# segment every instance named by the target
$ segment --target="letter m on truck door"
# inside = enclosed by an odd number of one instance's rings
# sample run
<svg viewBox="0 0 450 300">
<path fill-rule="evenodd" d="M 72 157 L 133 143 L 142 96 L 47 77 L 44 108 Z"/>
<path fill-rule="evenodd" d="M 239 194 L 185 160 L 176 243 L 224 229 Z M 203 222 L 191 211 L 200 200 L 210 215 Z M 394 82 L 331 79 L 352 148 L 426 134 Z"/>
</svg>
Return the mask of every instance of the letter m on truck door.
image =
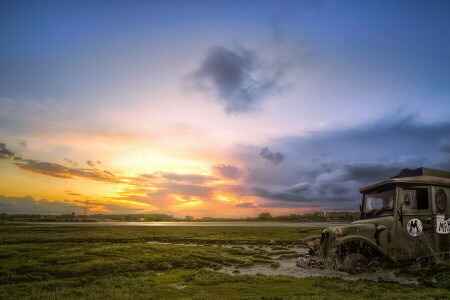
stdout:
<svg viewBox="0 0 450 300">
<path fill-rule="evenodd" d="M 399 239 L 396 239 L 397 258 L 401 260 L 411 259 L 413 258 L 433 255 L 435 246 L 433 228 L 433 209 L 430 203 L 431 195 L 431 187 L 417 186 L 404 186 L 399 189 L 399 198 L 400 202 L 399 213 L 396 226 Z"/>
</svg>

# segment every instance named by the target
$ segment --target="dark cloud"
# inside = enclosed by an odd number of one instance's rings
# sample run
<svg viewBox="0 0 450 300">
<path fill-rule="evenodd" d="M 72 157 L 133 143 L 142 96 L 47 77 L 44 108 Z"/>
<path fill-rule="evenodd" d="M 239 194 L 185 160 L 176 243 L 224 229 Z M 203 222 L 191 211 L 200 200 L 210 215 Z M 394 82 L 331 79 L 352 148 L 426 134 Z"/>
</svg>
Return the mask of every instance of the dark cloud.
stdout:
<svg viewBox="0 0 450 300">
<path fill-rule="evenodd" d="M 80 206 L 69 203 L 58 201 L 51 201 L 44 199 L 37 200 L 30 196 L 20 197 L 7 197 L 0 194 L 0 212 L 22 214 L 66 214 L 74 212 L 78 213 L 80 209 Z"/>
<path fill-rule="evenodd" d="M 89 160 L 85 162 L 87 163 L 86 164 L 91 167 L 95 167 L 95 165 L 94 161 Z"/>
<path fill-rule="evenodd" d="M 322 202 L 311 202 L 307 203 L 303 202 L 281 201 L 274 201 L 269 199 L 268 201 L 261 201 L 258 205 L 259 208 L 291 208 L 295 209 L 300 208 L 310 208 L 308 209 L 314 208 L 314 210 L 323 210 L 328 211 L 345 209 L 343 210 L 353 210 L 354 212 L 355 208 L 353 207 L 340 207 L 342 206 L 337 207 L 336 204 L 335 204 L 331 206 L 326 203 Z"/>
<path fill-rule="evenodd" d="M 343 159 L 362 160 L 374 161 L 387 160 L 402 156 L 431 157 L 430 152 L 437 153 L 444 140 L 449 137 L 450 131 L 450 122 L 445 123 L 425 124 L 418 121 L 415 116 L 408 115 L 401 117 L 389 116 L 381 119 L 373 123 L 361 125 L 346 129 L 333 129 L 317 132 L 313 132 L 306 136 L 291 136 L 279 139 L 274 141 L 283 151 L 299 155 L 305 158 L 311 159 L 315 158 L 323 161 L 324 157 L 328 156 L 335 160 Z"/>
<path fill-rule="evenodd" d="M 395 162 L 391 161 L 386 163 L 370 162 L 352 162 L 338 166 L 334 170 L 318 174 L 308 182 L 300 182 L 290 186 L 278 189 L 273 189 L 262 187 L 254 187 L 254 190 L 257 195 L 268 199 L 303 203 L 306 207 L 312 203 L 319 203 L 323 205 L 345 205 L 345 202 L 350 203 L 360 199 L 359 192 L 360 188 L 374 183 L 382 181 L 398 174 L 404 168 L 409 167 L 418 168 L 417 161 L 413 161 Z"/>
<path fill-rule="evenodd" d="M 347 129 L 332 129 L 315 132 L 302 136 L 290 136 L 273 140 L 269 147 L 275 147 L 290 158 L 289 163 L 280 164 L 277 168 L 267 168 L 250 157 L 254 148 L 249 147 L 245 155 L 241 155 L 241 164 L 247 166 L 247 173 L 243 183 L 252 187 L 255 195 L 267 200 L 264 205 L 270 206 L 291 207 L 327 207 L 331 209 L 356 209 L 361 197 L 359 189 L 377 182 L 382 181 L 396 175 L 404 168 L 414 169 L 422 166 L 450 171 L 450 159 L 447 151 L 450 122 L 445 123 L 425 124 L 418 122 L 413 116 L 384 118 L 376 122 Z"/>
<path fill-rule="evenodd" d="M 254 192 L 255 190 L 256 195 L 265 198 L 275 200 L 288 201 L 297 202 L 301 202 L 305 203 L 317 200 L 318 199 L 313 199 L 306 197 L 306 193 L 294 192 L 290 191 L 290 187 L 285 188 L 280 190 L 272 190 L 262 187 L 254 187 Z M 304 183 L 308 185 L 308 190 L 309 188 L 309 183 Z"/>
<path fill-rule="evenodd" d="M 238 179 L 242 177 L 244 173 L 241 169 L 232 165 L 219 164 L 219 165 L 212 166 L 213 171 L 219 176 L 228 179 Z"/>
<path fill-rule="evenodd" d="M 230 114 L 235 113 L 244 113 L 253 111 L 265 96 L 276 87 L 278 81 L 281 77 L 283 72 L 283 66 L 278 66 L 270 70 L 264 67 L 259 61 L 258 56 L 255 52 L 243 49 L 232 50 L 222 47 L 214 47 L 209 49 L 200 67 L 191 77 L 196 88 L 206 92 L 212 92 L 216 98 L 224 104 L 225 111 Z M 257 73 L 265 74 L 265 76 L 255 77 Z"/>
<path fill-rule="evenodd" d="M 396 175 L 404 168 L 412 168 L 419 167 L 422 161 L 418 160 L 410 160 L 402 162 L 391 162 L 384 163 L 376 162 L 352 162 L 342 165 L 342 180 L 352 180 L 364 183 L 367 183 L 384 180 Z"/>
<path fill-rule="evenodd" d="M 274 164 L 278 164 L 283 161 L 284 157 L 284 156 L 282 153 L 278 152 L 274 152 L 270 151 L 268 147 L 263 147 L 265 148 L 262 148 L 259 154 L 260 156 L 264 158 L 268 161 Z"/>
<path fill-rule="evenodd" d="M 89 169 L 74 168 L 54 163 L 47 162 L 43 162 L 35 160 L 26 159 L 15 163 L 18 167 L 24 170 L 52 177 L 68 179 L 76 177 L 80 177 L 89 179 L 93 180 L 117 183 L 121 181 L 108 171 L 104 171 Z"/>
<path fill-rule="evenodd" d="M 7 159 L 14 158 L 16 154 L 7 148 L 5 143 L 0 143 L 0 159 Z"/>
</svg>

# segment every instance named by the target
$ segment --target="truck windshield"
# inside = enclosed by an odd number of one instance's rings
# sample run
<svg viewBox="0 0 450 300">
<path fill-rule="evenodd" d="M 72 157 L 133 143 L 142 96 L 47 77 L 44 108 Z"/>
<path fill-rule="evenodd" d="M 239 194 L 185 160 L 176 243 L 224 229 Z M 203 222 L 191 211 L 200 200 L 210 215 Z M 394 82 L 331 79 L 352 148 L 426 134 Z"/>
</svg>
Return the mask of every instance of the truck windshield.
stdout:
<svg viewBox="0 0 450 300">
<path fill-rule="evenodd" d="M 383 213 L 392 211 L 393 207 L 394 197 L 394 190 L 378 191 L 370 193 L 364 195 L 363 209 L 362 213 L 364 218 L 368 218 L 377 217 L 383 214 Z"/>
</svg>

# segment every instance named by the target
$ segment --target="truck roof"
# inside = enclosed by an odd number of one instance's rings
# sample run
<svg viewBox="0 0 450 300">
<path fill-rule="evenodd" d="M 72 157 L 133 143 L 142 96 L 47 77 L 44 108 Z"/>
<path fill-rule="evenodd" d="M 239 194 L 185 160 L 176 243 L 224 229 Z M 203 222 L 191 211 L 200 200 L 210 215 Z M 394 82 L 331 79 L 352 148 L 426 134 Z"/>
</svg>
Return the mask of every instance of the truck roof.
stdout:
<svg viewBox="0 0 450 300">
<path fill-rule="evenodd" d="M 413 170 L 409 169 L 403 169 L 398 175 L 394 176 L 387 180 L 365 187 L 360 189 L 361 193 L 377 188 L 383 185 L 394 183 L 401 183 L 422 184 L 433 185 L 446 186 L 450 187 L 450 172 L 439 170 L 421 167 Z"/>
</svg>

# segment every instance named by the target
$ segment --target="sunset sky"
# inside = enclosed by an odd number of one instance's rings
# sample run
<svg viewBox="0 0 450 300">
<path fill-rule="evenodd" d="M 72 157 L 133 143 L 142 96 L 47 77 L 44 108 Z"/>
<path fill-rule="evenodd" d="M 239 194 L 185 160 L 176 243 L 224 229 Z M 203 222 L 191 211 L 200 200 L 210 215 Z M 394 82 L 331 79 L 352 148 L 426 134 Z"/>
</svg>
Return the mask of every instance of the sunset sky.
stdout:
<svg viewBox="0 0 450 300">
<path fill-rule="evenodd" d="M 243 217 L 270 211 L 274 215 L 326 210 L 357 210 L 360 201 L 359 188 L 395 175 L 403 168 L 430 167 L 450 171 L 450 1 L 65 1 L 9 0 L 0 2 L 0 205 L 0 213 L 81 213 L 83 204 L 89 199 L 91 213 L 165 213 L 180 217 L 186 216 Z"/>
</svg>

